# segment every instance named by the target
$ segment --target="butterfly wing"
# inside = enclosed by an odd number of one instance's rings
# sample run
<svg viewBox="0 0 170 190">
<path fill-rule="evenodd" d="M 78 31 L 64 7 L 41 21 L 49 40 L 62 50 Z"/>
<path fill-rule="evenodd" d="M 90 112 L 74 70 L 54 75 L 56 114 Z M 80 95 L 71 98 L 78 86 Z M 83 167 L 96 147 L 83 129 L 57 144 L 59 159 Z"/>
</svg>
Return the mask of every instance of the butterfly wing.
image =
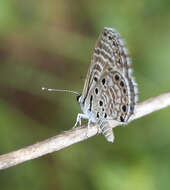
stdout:
<svg viewBox="0 0 170 190">
<path fill-rule="evenodd" d="M 118 32 L 111 28 L 104 28 L 104 30 L 99 37 L 99 38 L 94 49 L 94 52 L 91 59 L 91 63 L 87 74 L 85 83 L 81 98 L 80 104 L 85 116 L 91 121 L 100 124 L 100 128 L 102 132 L 108 141 L 112 142 L 114 141 L 114 137 L 111 126 L 109 124 L 108 120 L 115 120 L 115 121 L 127 123 L 134 112 L 137 99 L 137 89 L 136 84 L 131 74 L 130 61 L 126 47 Z"/>
<path fill-rule="evenodd" d="M 127 122 L 134 111 L 137 99 L 137 91 L 136 84 L 131 74 L 130 61 L 127 50 L 125 47 L 124 43 L 120 36 L 118 32 L 111 28 L 104 28 L 104 30 L 99 37 L 99 38 L 94 49 L 94 52 L 91 59 L 91 64 L 88 71 L 82 95 L 82 102 L 83 104 L 86 100 L 90 106 L 92 103 L 91 108 L 98 118 L 102 119 L 111 119 L 116 120 L 122 122 Z M 88 95 L 93 93 L 93 102 L 89 99 L 92 97 Z"/>
</svg>

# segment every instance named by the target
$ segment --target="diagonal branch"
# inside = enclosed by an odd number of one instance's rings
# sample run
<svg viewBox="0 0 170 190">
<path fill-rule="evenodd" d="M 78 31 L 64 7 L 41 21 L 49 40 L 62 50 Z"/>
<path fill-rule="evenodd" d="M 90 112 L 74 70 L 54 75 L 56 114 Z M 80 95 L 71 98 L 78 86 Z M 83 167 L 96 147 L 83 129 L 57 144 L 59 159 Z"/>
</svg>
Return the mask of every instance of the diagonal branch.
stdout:
<svg viewBox="0 0 170 190">
<path fill-rule="evenodd" d="M 95 125 L 87 129 L 87 125 L 83 125 L 83 126 L 64 132 L 59 135 L 50 138 L 45 140 L 18 150 L 0 156 L 0 169 L 3 169 L 8 168 L 26 161 L 34 159 L 53 152 L 60 150 L 73 144 L 77 143 L 93 136 L 97 134 L 98 132 L 97 125 Z M 168 106 L 170 106 L 170 92 L 168 92 L 149 99 L 145 101 L 138 104 L 136 110 L 136 112 L 132 120 L 134 120 L 144 116 L 150 114 L 155 111 L 162 109 Z M 117 126 L 118 126 L 118 122 L 111 125 L 113 128 Z"/>
</svg>

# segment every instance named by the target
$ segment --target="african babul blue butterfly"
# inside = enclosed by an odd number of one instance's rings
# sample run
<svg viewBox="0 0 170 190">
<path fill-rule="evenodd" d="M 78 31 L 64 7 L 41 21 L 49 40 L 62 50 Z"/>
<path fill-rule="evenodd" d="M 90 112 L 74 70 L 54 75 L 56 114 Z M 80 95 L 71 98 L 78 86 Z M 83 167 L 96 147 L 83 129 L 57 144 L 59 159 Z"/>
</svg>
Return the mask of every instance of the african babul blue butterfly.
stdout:
<svg viewBox="0 0 170 190">
<path fill-rule="evenodd" d="M 91 123 L 95 123 L 99 125 L 102 132 L 106 139 L 110 142 L 114 142 L 114 136 L 111 125 L 109 123 L 110 119 L 121 123 L 119 124 L 127 124 L 131 117 L 134 113 L 137 100 L 137 85 L 134 80 L 132 76 L 132 70 L 130 67 L 130 61 L 127 50 L 125 47 L 124 41 L 121 38 L 119 33 L 114 29 L 105 27 L 98 39 L 92 55 L 91 62 L 90 66 L 88 70 L 82 94 L 74 91 L 42 88 L 43 90 L 54 91 L 63 91 L 70 92 L 76 94 L 80 106 L 83 113 L 78 113 L 75 127 L 79 123 L 81 126 L 81 119 L 87 119 L 89 127 Z"/>
</svg>

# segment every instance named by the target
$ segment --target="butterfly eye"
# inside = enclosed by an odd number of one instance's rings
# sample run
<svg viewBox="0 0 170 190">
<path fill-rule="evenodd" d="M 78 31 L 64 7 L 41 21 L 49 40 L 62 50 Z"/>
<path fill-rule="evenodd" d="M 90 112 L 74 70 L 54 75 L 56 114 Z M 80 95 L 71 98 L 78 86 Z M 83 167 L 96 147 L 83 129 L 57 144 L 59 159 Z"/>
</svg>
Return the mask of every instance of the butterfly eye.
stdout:
<svg viewBox="0 0 170 190">
<path fill-rule="evenodd" d="M 80 100 L 81 94 L 76 97 L 78 103 L 79 102 L 80 104 Z"/>
</svg>

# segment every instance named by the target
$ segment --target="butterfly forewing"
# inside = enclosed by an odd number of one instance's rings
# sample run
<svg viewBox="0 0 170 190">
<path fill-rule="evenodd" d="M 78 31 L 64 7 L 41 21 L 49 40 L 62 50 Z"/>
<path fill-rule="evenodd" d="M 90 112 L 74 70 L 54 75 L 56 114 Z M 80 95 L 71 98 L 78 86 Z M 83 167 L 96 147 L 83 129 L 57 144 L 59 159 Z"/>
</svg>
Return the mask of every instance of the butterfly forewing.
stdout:
<svg viewBox="0 0 170 190">
<path fill-rule="evenodd" d="M 119 33 L 118 33 L 113 29 L 109 28 L 105 28 L 101 35 L 100 35 L 95 47 L 93 55 L 92 54 L 91 64 L 88 71 L 86 80 L 82 95 L 82 102 L 89 101 L 90 104 L 90 98 L 92 94 L 93 100 L 91 104 L 91 110 L 96 113 L 96 118 L 99 114 L 99 118 L 105 119 L 107 118 L 117 120 L 121 122 L 127 122 L 130 117 L 134 112 L 136 101 L 136 96 L 135 87 L 136 85 L 130 73 L 131 72 L 130 65 L 130 60 L 128 56 L 128 53 L 123 41 L 120 37 Z"/>
</svg>

